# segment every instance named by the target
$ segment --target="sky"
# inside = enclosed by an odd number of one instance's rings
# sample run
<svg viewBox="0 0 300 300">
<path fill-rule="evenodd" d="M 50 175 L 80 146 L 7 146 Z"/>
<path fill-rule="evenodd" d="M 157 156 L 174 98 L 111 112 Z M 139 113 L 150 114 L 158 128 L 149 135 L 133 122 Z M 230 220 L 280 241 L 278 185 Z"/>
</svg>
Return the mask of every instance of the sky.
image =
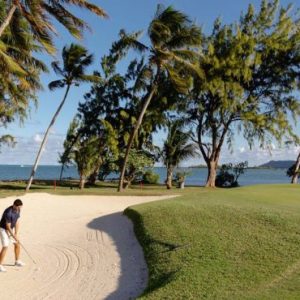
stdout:
<svg viewBox="0 0 300 300">
<path fill-rule="evenodd" d="M 168 0 L 89 0 L 102 7 L 109 15 L 109 19 L 101 19 L 85 11 L 78 9 L 72 9 L 74 13 L 88 22 L 93 31 L 84 33 L 84 38 L 80 41 L 74 40 L 67 31 L 57 24 L 58 36 L 54 39 L 58 51 L 55 57 L 44 54 L 39 57 L 50 67 L 52 60 L 59 60 L 63 46 L 75 42 L 84 45 L 96 58 L 90 71 L 99 70 L 101 57 L 107 54 L 113 41 L 117 40 L 119 31 L 123 28 L 128 32 L 139 30 L 144 30 L 144 38 L 146 38 L 146 29 L 154 14 L 158 4 L 169 5 L 186 13 L 193 21 L 202 26 L 204 32 L 209 33 L 216 18 L 220 16 L 224 23 L 230 23 L 239 19 L 241 12 L 246 10 L 250 2 L 259 9 L 260 0 Z M 44 88 L 38 95 L 39 103 L 37 108 L 32 107 L 29 118 L 22 124 L 17 121 L 11 124 L 6 128 L 1 130 L 0 134 L 10 134 L 15 136 L 17 144 L 14 148 L 3 146 L 0 150 L 0 164 L 33 164 L 44 133 L 63 96 L 64 90 L 58 90 L 51 93 L 47 87 L 48 83 L 57 78 L 51 70 L 49 74 L 42 74 L 41 78 Z M 58 164 L 58 153 L 62 152 L 62 145 L 69 125 L 77 110 L 78 103 L 83 101 L 83 95 L 89 91 L 89 85 L 83 85 L 72 89 L 65 105 L 54 126 L 43 154 L 40 163 L 49 165 Z M 272 145 L 272 149 L 261 149 L 254 147 L 251 151 L 246 142 L 238 135 L 235 139 L 234 151 L 231 152 L 224 146 L 221 157 L 221 163 L 238 162 L 248 160 L 250 166 L 258 165 L 271 160 L 295 160 L 296 156 L 300 149 L 299 147 L 280 147 L 276 144 Z M 161 146 L 167 133 L 162 131 L 155 134 L 154 141 L 157 145 Z M 185 166 L 204 163 L 200 156 L 184 163 Z M 289 3 L 293 3 L 295 8 L 300 8 L 300 0 L 289 1 L 281 0 L 281 5 L 285 6 Z M 118 66 L 120 72 L 126 69 L 126 60 Z M 299 125 L 296 132 L 300 134 Z"/>
</svg>

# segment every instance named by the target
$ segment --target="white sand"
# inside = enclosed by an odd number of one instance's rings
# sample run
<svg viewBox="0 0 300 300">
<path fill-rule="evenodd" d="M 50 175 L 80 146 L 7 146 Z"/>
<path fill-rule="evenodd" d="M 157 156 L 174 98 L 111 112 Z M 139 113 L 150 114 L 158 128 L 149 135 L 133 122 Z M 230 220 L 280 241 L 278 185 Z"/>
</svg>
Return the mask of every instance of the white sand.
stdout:
<svg viewBox="0 0 300 300">
<path fill-rule="evenodd" d="M 45 194 L 28 194 L 22 198 L 24 205 L 21 214 L 21 220 L 20 240 L 37 263 L 35 266 L 23 250 L 20 258 L 27 264 L 22 268 L 14 267 L 13 245 L 9 249 L 4 263 L 8 272 L 0 274 L 0 300 L 7 300 L 16 299 L 20 300 L 51 299 L 59 300 L 124 299 L 131 299 L 141 294 L 147 283 L 147 269 L 142 250 L 135 237 L 132 224 L 121 212 L 130 205 L 168 198 L 165 196 L 161 197 L 97 196 L 60 196 Z M 6 207 L 10 206 L 16 197 L 0 199 L 0 216 Z"/>
</svg>

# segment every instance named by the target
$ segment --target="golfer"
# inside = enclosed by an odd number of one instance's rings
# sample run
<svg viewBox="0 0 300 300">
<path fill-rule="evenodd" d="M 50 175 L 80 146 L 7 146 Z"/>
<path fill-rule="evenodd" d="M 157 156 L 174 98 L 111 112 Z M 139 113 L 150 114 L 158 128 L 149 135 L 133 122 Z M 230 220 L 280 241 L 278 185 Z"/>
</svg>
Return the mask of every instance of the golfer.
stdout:
<svg viewBox="0 0 300 300">
<path fill-rule="evenodd" d="M 2 249 L 0 253 L 0 272 L 6 272 L 6 270 L 2 264 L 6 254 L 10 242 L 14 243 L 15 261 L 15 266 L 21 267 L 25 265 L 24 263 L 19 260 L 20 252 L 20 245 L 18 237 L 20 212 L 23 205 L 22 201 L 20 199 L 16 199 L 12 206 L 8 207 L 4 212 L 1 219 L 0 224 L 0 237 L 2 245 Z"/>
</svg>

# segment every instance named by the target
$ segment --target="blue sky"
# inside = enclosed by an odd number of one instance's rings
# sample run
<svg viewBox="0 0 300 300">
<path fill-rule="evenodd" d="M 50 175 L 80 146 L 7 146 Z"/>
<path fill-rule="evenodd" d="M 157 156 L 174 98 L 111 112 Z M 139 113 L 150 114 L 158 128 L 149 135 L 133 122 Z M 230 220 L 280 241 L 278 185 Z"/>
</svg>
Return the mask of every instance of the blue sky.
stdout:
<svg viewBox="0 0 300 300">
<path fill-rule="evenodd" d="M 82 10 L 74 9 L 74 13 L 86 20 L 90 25 L 92 32 L 85 32 L 84 39 L 80 42 L 95 55 L 95 61 L 91 71 L 99 69 L 100 58 L 108 52 L 112 42 L 117 39 L 119 30 L 123 28 L 128 31 L 145 30 L 155 12 L 157 4 L 171 5 L 177 9 L 184 11 L 193 20 L 203 28 L 204 32 L 209 32 L 215 19 L 220 16 L 225 24 L 239 19 L 241 11 L 245 11 L 250 3 L 254 4 L 257 9 L 260 4 L 260 0 L 212 0 L 208 1 L 202 0 L 177 0 L 171 1 L 163 0 L 159 1 L 153 0 L 94 0 L 93 2 L 105 9 L 109 16 L 107 20 L 98 18 Z M 45 90 L 39 93 L 39 104 L 37 109 L 32 106 L 31 117 L 22 125 L 17 122 L 13 123 L 6 130 L 2 129 L 1 134 L 13 134 L 18 142 L 15 148 L 2 147 L 0 155 L 0 164 L 32 164 L 42 137 L 55 111 L 61 100 L 64 90 L 49 92 L 47 85 L 50 81 L 57 79 L 51 71 L 50 74 L 42 74 L 42 82 Z M 78 102 L 82 101 L 84 95 L 89 89 L 89 85 L 84 85 L 78 88 L 73 88 L 61 113 L 54 127 L 50 138 L 41 160 L 41 164 L 57 164 L 57 153 L 62 151 L 62 144 L 68 127 L 71 120 L 76 113 Z M 271 159 L 294 159 L 299 148 L 281 149 L 275 144 L 272 151 L 257 149 L 250 151 L 244 140 L 236 137 L 235 150 L 232 154 L 224 148 L 223 154 L 221 158 L 222 162 L 233 161 L 249 160 L 250 165 L 255 165 Z M 50 69 L 51 61 L 59 59 L 62 47 L 72 42 L 76 42 L 63 28 L 58 25 L 59 35 L 55 40 L 58 51 L 56 57 L 45 55 L 40 56 Z M 155 135 L 156 144 L 161 145 L 165 134 L 161 132 Z M 292 1 L 295 7 L 300 7 L 300 0 Z M 202 163 L 199 158 L 186 164 Z M 125 70 L 126 62 L 120 64 L 120 71 Z M 282 0 L 281 4 L 285 6 L 291 1 Z"/>
</svg>

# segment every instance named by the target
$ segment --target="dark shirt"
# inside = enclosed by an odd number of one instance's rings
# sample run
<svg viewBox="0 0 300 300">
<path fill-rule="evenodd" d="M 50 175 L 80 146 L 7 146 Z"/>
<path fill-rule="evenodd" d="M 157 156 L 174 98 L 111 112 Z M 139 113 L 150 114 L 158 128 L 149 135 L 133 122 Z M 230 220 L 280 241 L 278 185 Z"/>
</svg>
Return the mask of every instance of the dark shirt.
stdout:
<svg viewBox="0 0 300 300">
<path fill-rule="evenodd" d="M 1 219 L 0 223 L 0 227 L 4 229 L 6 229 L 6 224 L 10 222 L 11 228 L 14 228 L 18 219 L 20 216 L 20 214 L 16 211 L 13 208 L 13 206 L 9 206 L 4 212 Z"/>
</svg>

